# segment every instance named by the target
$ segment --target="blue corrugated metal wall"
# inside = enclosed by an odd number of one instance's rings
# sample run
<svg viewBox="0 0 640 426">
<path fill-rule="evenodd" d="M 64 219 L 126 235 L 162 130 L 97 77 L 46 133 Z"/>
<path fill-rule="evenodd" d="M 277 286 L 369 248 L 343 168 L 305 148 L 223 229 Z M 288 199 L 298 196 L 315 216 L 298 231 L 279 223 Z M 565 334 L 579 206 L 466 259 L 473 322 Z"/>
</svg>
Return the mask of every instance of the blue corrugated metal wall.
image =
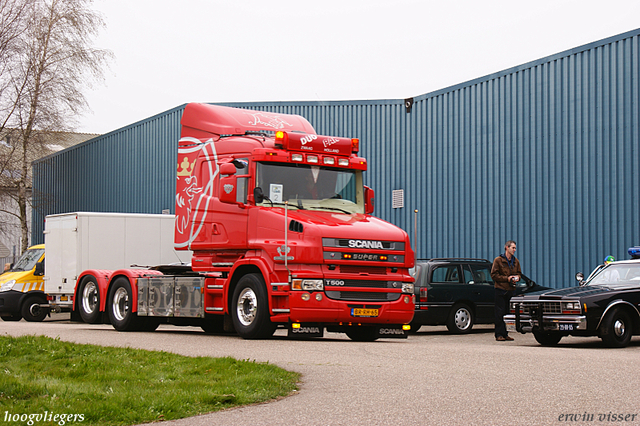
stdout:
<svg viewBox="0 0 640 426">
<path fill-rule="evenodd" d="M 638 86 L 640 29 L 413 99 L 412 111 L 406 112 L 404 100 L 372 101 L 239 103 L 225 105 L 303 115 L 315 126 L 317 133 L 361 138 L 361 154 L 370 161 L 365 183 L 376 190 L 376 214 L 408 231 L 413 240 L 414 209 L 418 210 L 417 252 L 419 257 L 493 257 L 502 252 L 505 240 L 515 238 L 524 273 L 544 285 L 559 287 L 574 285 L 573 276 L 577 270 L 588 272 L 608 254 L 626 259 L 626 247 L 640 243 L 639 226 L 640 196 L 635 186 L 640 176 Z M 72 194 L 61 194 L 66 210 L 105 210 L 104 200 L 117 195 L 118 184 L 103 183 L 106 193 L 92 194 L 91 202 L 78 206 L 87 189 L 85 184 Z M 163 202 L 139 206 L 140 200 L 116 198 L 111 210 L 155 212 L 173 200 L 173 193 L 163 186 L 156 195 Z M 180 107 L 167 113 L 174 125 L 165 131 L 175 133 L 175 139 L 164 141 L 175 149 Z M 404 189 L 404 208 L 392 208 L 392 190 Z M 108 142 L 118 134 L 133 132 L 141 123 L 103 137 Z M 175 174 L 175 155 L 166 153 L 167 168 Z M 108 147 L 100 155 L 121 157 L 120 152 Z M 151 199 L 142 180 L 139 197 Z M 154 182 L 163 181 L 164 164 Z M 124 161 L 127 167 L 140 158 Z M 99 161 L 82 157 L 75 161 Z M 165 122 L 164 114 L 155 119 Z"/>
<path fill-rule="evenodd" d="M 101 136 L 37 161 L 33 163 L 34 207 L 32 217 L 32 240 L 34 244 L 43 242 L 44 217 L 49 214 L 83 211 L 149 213 L 161 213 L 165 208 L 174 211 L 175 195 L 175 178 L 177 159 L 177 144 L 180 134 L 180 120 L 184 105 L 140 122 Z"/>
</svg>

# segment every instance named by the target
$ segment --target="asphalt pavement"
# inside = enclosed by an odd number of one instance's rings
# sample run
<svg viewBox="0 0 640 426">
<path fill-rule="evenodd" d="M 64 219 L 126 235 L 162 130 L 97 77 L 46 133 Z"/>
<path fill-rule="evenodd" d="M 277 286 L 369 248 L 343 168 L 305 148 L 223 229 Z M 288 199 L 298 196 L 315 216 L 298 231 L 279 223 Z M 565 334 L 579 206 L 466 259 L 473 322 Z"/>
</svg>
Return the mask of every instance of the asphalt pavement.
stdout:
<svg viewBox="0 0 640 426">
<path fill-rule="evenodd" d="M 558 347 L 541 347 L 531 335 L 514 335 L 514 342 L 495 342 L 491 326 L 476 326 L 469 335 L 451 335 L 442 327 L 423 327 L 406 340 L 384 339 L 367 343 L 351 341 L 343 334 L 326 333 L 324 338 L 304 341 L 286 339 L 284 330 L 278 330 L 274 338 L 267 340 L 244 340 L 236 336 L 206 336 L 199 328 L 162 325 L 156 332 L 117 332 L 109 325 L 94 325 L 68 322 L 67 316 L 56 315 L 42 323 L 0 322 L 0 332 L 4 335 L 39 334 L 74 342 L 169 351 L 188 356 L 225 356 L 271 363 L 302 374 L 299 391 L 288 397 L 272 402 L 232 409 L 181 420 L 164 422 L 173 426 L 224 425 L 349 425 L 602 425 L 607 424 L 640 425 L 640 337 L 634 337 L 629 347 L 622 349 L 603 349 L 598 338 L 564 338 Z"/>
</svg>

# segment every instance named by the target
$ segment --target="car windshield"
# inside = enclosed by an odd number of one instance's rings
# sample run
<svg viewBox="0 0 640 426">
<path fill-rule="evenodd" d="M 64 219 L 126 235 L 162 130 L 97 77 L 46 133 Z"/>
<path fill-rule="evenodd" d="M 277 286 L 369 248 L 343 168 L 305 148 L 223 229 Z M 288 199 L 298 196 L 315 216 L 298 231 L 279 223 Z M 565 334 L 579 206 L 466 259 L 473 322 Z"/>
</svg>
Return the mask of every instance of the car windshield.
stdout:
<svg viewBox="0 0 640 426">
<path fill-rule="evenodd" d="M 30 249 L 25 252 L 12 268 L 11 270 L 16 272 L 21 271 L 27 271 L 33 269 L 40 258 L 44 252 L 44 249 Z"/>
<path fill-rule="evenodd" d="M 362 179 L 362 172 L 346 169 L 330 168 L 297 164 L 269 163 L 258 163 L 257 168 L 256 187 L 259 187 L 267 198 L 263 202 L 257 204 L 263 206 L 282 205 L 287 201 L 292 208 L 334 211 L 348 214 L 357 213 L 364 213 L 364 203 Z"/>
<path fill-rule="evenodd" d="M 602 268 L 594 274 L 587 283 L 587 285 L 599 285 L 611 287 L 640 287 L 640 263 L 620 263 L 616 264 L 610 264 Z"/>
</svg>

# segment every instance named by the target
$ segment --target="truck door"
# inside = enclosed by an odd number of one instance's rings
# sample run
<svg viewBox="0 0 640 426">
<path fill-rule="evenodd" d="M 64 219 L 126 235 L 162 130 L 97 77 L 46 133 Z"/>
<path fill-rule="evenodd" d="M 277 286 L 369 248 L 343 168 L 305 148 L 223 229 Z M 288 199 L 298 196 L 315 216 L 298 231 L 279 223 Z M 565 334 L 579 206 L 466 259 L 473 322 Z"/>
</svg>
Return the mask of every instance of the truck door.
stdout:
<svg viewBox="0 0 640 426">
<path fill-rule="evenodd" d="M 247 198 L 247 190 L 249 182 L 249 163 L 247 158 L 233 160 L 236 170 L 235 176 L 236 194 L 236 204 L 222 203 L 214 199 L 209 210 L 214 210 L 214 214 L 209 214 L 208 227 L 207 232 L 210 238 L 212 248 L 239 249 L 246 249 L 247 245 L 248 208 L 246 208 Z M 215 184 L 217 190 L 221 192 L 225 190 L 220 183 L 221 176 L 218 174 Z"/>
</svg>

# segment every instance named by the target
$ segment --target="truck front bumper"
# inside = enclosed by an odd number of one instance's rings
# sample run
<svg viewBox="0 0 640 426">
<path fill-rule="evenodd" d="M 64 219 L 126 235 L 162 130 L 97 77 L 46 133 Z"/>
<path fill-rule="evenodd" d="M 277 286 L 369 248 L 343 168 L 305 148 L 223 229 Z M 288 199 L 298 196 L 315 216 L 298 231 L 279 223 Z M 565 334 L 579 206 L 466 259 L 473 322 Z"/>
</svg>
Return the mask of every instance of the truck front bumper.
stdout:
<svg viewBox="0 0 640 426">
<path fill-rule="evenodd" d="M 390 302 L 341 301 L 330 299 L 322 292 L 315 292 L 297 291 L 290 294 L 289 302 L 290 310 L 289 317 L 292 322 L 308 323 L 341 324 L 407 324 L 412 320 L 415 309 L 414 296 L 410 294 L 402 294 L 398 300 Z"/>
<path fill-rule="evenodd" d="M 507 327 L 507 331 L 519 332 L 524 333 L 533 331 L 535 329 L 542 331 L 555 331 L 571 333 L 572 331 L 587 330 L 587 321 L 586 316 L 580 315 L 543 315 L 541 319 L 527 315 L 521 315 L 509 314 L 504 316 L 504 320 Z"/>
</svg>

